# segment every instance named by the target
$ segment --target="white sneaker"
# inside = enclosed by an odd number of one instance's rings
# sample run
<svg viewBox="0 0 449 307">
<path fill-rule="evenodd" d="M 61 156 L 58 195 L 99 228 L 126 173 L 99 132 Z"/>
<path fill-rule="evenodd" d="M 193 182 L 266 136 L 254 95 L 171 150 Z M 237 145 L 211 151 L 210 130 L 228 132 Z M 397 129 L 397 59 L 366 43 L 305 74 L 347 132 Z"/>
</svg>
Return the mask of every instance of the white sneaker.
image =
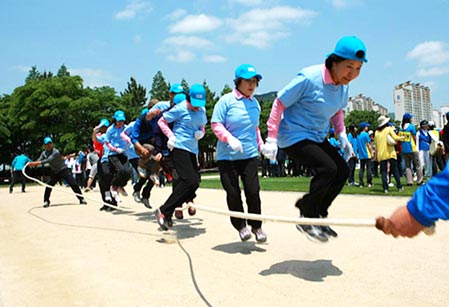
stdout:
<svg viewBox="0 0 449 307">
<path fill-rule="evenodd" d="M 159 186 L 160 184 L 159 180 L 159 176 L 155 174 L 151 174 L 150 176 L 150 180 L 154 183 L 155 186 Z"/>
<path fill-rule="evenodd" d="M 105 194 L 105 201 L 110 202 L 112 201 L 111 195 L 110 191 L 106 191 Z"/>
<path fill-rule="evenodd" d="M 114 198 L 116 198 L 118 195 L 118 191 L 111 186 L 110 191 L 111 196 Z"/>
</svg>

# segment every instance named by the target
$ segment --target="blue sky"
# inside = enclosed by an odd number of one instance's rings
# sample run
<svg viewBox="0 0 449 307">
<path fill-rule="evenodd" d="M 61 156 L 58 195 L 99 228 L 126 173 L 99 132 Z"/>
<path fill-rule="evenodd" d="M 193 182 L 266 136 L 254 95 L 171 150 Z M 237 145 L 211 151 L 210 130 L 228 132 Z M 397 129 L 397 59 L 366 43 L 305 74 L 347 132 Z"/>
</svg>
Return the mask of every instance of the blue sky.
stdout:
<svg viewBox="0 0 449 307">
<path fill-rule="evenodd" d="M 112 86 L 119 92 L 124 91 L 131 76 L 149 90 L 155 73 L 160 70 L 168 82 L 175 83 L 185 78 L 189 84 L 207 82 L 212 90 L 219 94 L 225 84 L 232 85 L 235 67 L 243 63 L 252 63 L 263 77 L 257 92 L 261 93 L 280 90 L 303 67 L 324 62 L 326 54 L 332 51 L 338 38 L 347 35 L 356 35 L 366 43 L 368 63 L 364 64 L 361 75 L 350 84 L 350 95 L 365 94 L 393 112 L 393 90 L 395 85 L 408 80 L 430 86 L 433 106 L 449 105 L 449 0 L 311 0 L 307 1 L 237 0 L 208 1 L 204 0 L 183 1 L 179 0 L 139 0 L 135 1 L 117 0 L 80 0 L 76 1 L 46 0 L 1 0 L 0 6 L 0 94 L 11 94 L 13 89 L 23 84 L 31 66 L 37 66 L 38 70 L 55 72 L 64 63 L 72 74 L 78 74 L 83 78 L 85 86 Z"/>
</svg>

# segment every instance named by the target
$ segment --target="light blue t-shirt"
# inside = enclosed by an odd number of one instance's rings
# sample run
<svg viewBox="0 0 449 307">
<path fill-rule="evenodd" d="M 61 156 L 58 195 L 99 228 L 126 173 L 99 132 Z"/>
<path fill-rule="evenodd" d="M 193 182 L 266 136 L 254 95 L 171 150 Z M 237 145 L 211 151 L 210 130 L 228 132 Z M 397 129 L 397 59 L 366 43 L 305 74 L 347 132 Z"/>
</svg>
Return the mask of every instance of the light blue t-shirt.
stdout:
<svg viewBox="0 0 449 307">
<path fill-rule="evenodd" d="M 358 155 L 359 159 L 370 159 L 372 158 L 371 155 L 368 150 L 368 145 L 371 141 L 370 136 L 369 138 L 369 133 L 365 131 L 363 131 L 357 136 L 358 146 Z"/>
<path fill-rule="evenodd" d="M 171 106 L 171 105 L 170 101 L 161 101 L 157 103 L 148 111 L 150 112 L 154 110 L 159 110 L 164 111 L 170 108 Z"/>
<path fill-rule="evenodd" d="M 107 129 L 106 133 L 106 141 L 110 143 L 114 147 L 123 149 L 126 153 L 127 147 L 127 142 L 121 138 L 120 134 L 122 133 L 125 128 L 125 126 L 119 128 L 114 124 Z M 109 151 L 109 156 L 115 155 L 119 154 L 117 152 L 113 151 Z M 103 146 L 106 147 L 108 146 Z"/>
<path fill-rule="evenodd" d="M 211 123 L 220 123 L 235 137 L 242 143 L 243 153 L 239 151 L 233 151 L 229 144 L 218 140 L 217 145 L 217 160 L 240 160 L 252 158 L 258 156 L 258 148 L 256 128 L 259 126 L 259 120 L 261 109 L 259 104 L 256 98 L 237 97 L 235 91 L 222 96 L 215 106 L 212 116 Z"/>
<path fill-rule="evenodd" d="M 30 158 L 23 154 L 20 154 L 14 158 L 11 164 L 12 164 L 13 171 L 22 171 L 24 167 L 28 162 L 32 162 L 32 160 Z"/>
<path fill-rule="evenodd" d="M 126 152 L 125 152 L 129 160 L 133 159 L 137 159 L 140 157 L 136 154 L 134 144 L 132 144 L 132 142 L 128 145 L 127 150 Z M 133 121 L 126 126 L 124 130 L 127 135 L 130 136 L 131 136 L 133 129 L 133 128 L 135 121 Z"/>
<path fill-rule="evenodd" d="M 416 130 L 414 125 L 412 124 L 406 124 L 404 129 L 400 129 L 400 134 L 401 136 L 405 136 L 405 140 L 403 142 L 402 140 L 401 149 L 401 153 L 412 153 L 417 151 L 416 145 L 414 141 L 412 136 L 416 136 Z"/>
<path fill-rule="evenodd" d="M 197 131 L 201 129 L 201 127 L 207 123 L 207 119 L 205 109 L 203 106 L 197 111 L 190 110 L 187 106 L 187 102 L 185 101 L 176 105 L 168 111 L 163 114 L 163 116 L 168 123 L 174 123 L 173 128 L 173 132 L 176 138 L 175 148 L 185 150 L 198 155 L 198 140 L 195 139 L 194 134 Z"/>
<path fill-rule="evenodd" d="M 303 140 L 309 140 L 320 143 L 326 139 L 330 125 L 329 121 L 337 112 L 347 106 L 348 98 L 348 85 L 343 85 L 325 84 L 323 80 L 322 71 L 323 65 L 315 65 L 303 69 L 288 85 L 278 92 L 278 97 L 286 108 L 283 112 L 283 117 L 281 120 L 277 137 L 279 147 L 284 148 Z"/>
<path fill-rule="evenodd" d="M 348 141 L 351 143 L 354 153 L 358 159 L 358 144 L 357 137 L 354 137 L 352 133 L 348 133 L 347 135 L 348 137 Z"/>
</svg>

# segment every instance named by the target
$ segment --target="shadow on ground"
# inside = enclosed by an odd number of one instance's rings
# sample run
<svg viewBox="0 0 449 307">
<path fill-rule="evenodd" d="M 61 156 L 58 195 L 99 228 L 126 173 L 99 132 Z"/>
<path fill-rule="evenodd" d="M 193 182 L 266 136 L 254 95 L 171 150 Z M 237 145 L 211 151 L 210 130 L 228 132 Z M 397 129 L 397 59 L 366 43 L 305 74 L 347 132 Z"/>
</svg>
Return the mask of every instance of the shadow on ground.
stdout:
<svg viewBox="0 0 449 307">
<path fill-rule="evenodd" d="M 307 281 L 321 282 L 325 280 L 323 279 L 328 276 L 340 276 L 343 272 L 337 267 L 333 265 L 331 260 L 317 260 L 313 261 L 293 260 L 281 262 L 273 265 L 268 269 L 261 271 L 259 275 L 266 276 L 276 274 L 289 274 L 297 278 L 303 279 Z"/>
</svg>

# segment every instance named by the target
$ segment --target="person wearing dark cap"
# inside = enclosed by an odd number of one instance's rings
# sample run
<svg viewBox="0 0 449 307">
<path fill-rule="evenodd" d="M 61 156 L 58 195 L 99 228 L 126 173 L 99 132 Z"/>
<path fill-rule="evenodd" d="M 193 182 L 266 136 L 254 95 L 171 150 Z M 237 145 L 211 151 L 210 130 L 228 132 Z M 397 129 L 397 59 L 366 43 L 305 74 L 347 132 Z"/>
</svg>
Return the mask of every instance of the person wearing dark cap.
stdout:
<svg viewBox="0 0 449 307">
<path fill-rule="evenodd" d="M 359 125 L 359 135 L 357 136 L 358 150 L 358 155 L 360 162 L 359 181 L 360 187 L 364 187 L 364 173 L 366 168 L 367 178 L 367 183 L 368 187 L 372 187 L 372 168 L 371 164 L 373 156 L 373 149 L 371 145 L 371 139 L 369 135 L 368 131 L 370 124 L 366 122 L 361 122 Z"/>
<path fill-rule="evenodd" d="M 47 184 L 53 187 L 56 183 L 62 179 L 65 180 L 75 194 L 78 199 L 80 204 L 87 204 L 86 200 L 81 196 L 82 193 L 73 176 L 71 171 L 64 162 L 63 158 L 58 149 L 54 148 L 53 141 L 50 137 L 44 137 L 44 144 L 45 150 L 41 154 L 37 161 L 28 162 L 28 166 L 32 167 L 41 166 L 49 166 L 51 171 L 50 177 Z M 50 197 L 52 188 L 46 187 L 44 194 L 44 202 L 43 207 L 45 208 L 50 205 Z"/>
<path fill-rule="evenodd" d="M 285 87 L 279 91 L 273 105 L 267 125 L 268 131 L 268 136 L 263 148 L 264 155 L 270 159 L 275 159 L 278 145 L 286 154 L 308 168 L 314 169 L 316 173 L 311 182 L 309 192 L 295 203 L 300 212 L 300 216 L 312 218 L 326 218 L 328 214 L 328 209 L 345 184 L 349 174 L 349 169 L 345 160 L 338 154 L 338 149 L 330 145 L 326 137 L 331 123 L 347 158 L 353 157 L 354 153 L 346 134 L 343 111 L 348 102 L 349 90 L 348 84 L 359 76 L 363 63 L 367 62 L 365 44 L 358 38 L 354 36 L 345 36 L 338 41 L 333 51 L 327 56 L 324 64 L 306 67 Z M 330 237 L 336 237 L 337 233 L 328 226 L 303 225 L 298 224 L 297 229 L 305 234 L 311 240 L 318 242 L 327 242 Z"/>
<path fill-rule="evenodd" d="M 406 174 L 407 186 L 413 185 L 413 179 L 412 162 L 414 170 L 415 168 L 417 179 L 417 185 L 423 184 L 423 177 L 422 166 L 419 159 L 419 155 L 416 143 L 416 129 L 412 122 L 413 115 L 409 113 L 404 113 L 402 120 L 402 123 L 399 135 L 405 137 L 401 144 L 401 153 L 405 163 L 406 170 Z"/>
<path fill-rule="evenodd" d="M 258 163 L 259 149 L 263 144 L 259 128 L 259 120 L 261 109 L 258 101 L 253 95 L 262 77 L 251 64 L 242 64 L 235 70 L 235 89 L 230 93 L 223 95 L 215 105 L 211 120 L 212 129 L 218 139 L 217 146 L 217 163 L 220 174 L 220 179 L 227 196 L 227 204 L 230 211 L 244 212 L 239 179 L 240 178 L 242 182 L 249 214 L 261 214 L 260 186 L 258 176 Z M 241 240 L 246 241 L 251 238 L 251 233 L 255 234 L 257 242 L 264 242 L 268 239 L 261 227 L 263 222 L 256 220 L 247 220 L 240 218 L 230 217 L 231 223 L 238 232 Z M 251 227 L 251 232 L 247 228 L 248 223 Z"/>
</svg>

